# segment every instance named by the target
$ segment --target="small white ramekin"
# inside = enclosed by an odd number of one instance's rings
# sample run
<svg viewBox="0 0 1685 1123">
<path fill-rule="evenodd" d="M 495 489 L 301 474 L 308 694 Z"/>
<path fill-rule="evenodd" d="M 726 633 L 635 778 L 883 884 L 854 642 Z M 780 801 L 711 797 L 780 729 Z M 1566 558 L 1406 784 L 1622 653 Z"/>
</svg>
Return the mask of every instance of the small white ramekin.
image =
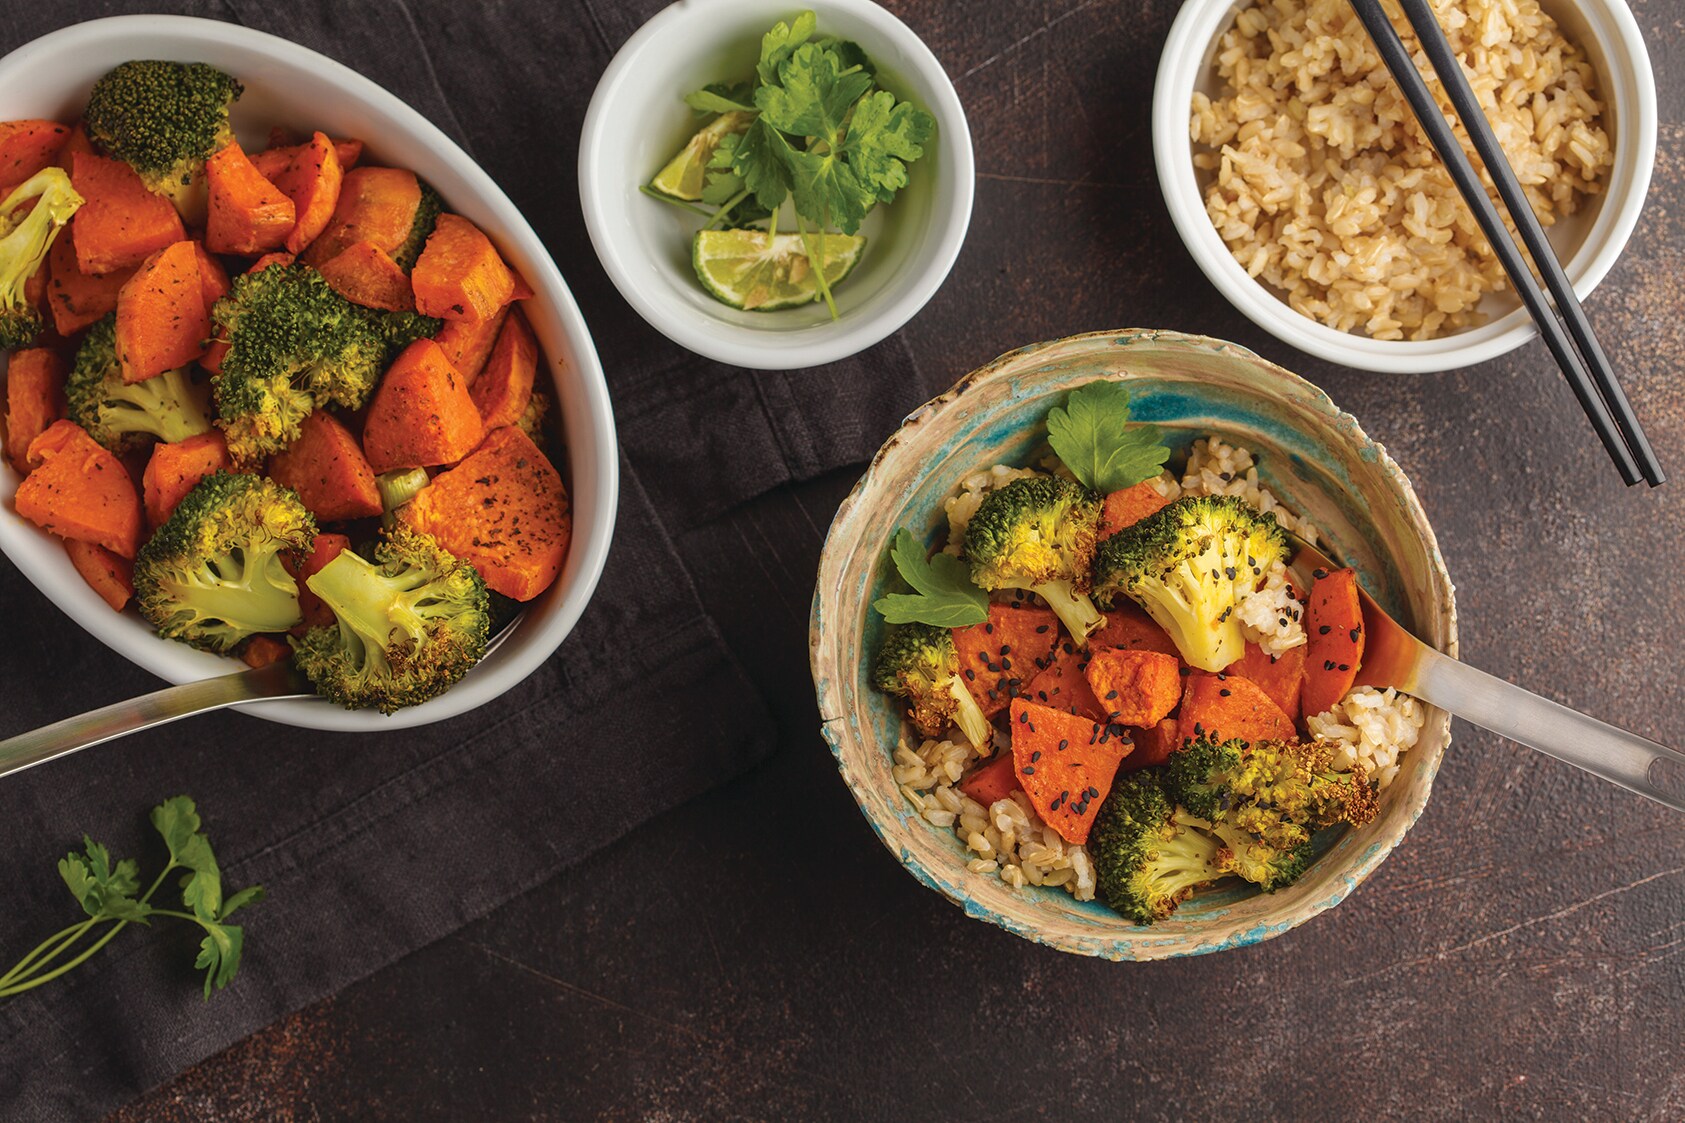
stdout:
<svg viewBox="0 0 1685 1123">
<path fill-rule="evenodd" d="M 1486 299 L 1492 318 L 1484 325 L 1430 340 L 1388 341 L 1336 330 L 1298 313 L 1263 283 L 1247 275 L 1218 234 L 1206 212 L 1202 185 L 1194 167 L 1190 129 L 1191 99 L 1197 89 L 1214 95 L 1220 88 L 1213 67 L 1218 38 L 1234 24 L 1235 0 L 1187 0 L 1174 22 L 1161 55 L 1152 106 L 1153 148 L 1161 189 L 1178 232 L 1200 268 L 1231 303 L 1260 327 L 1304 352 L 1348 366 L 1386 373 L 1424 373 L 1468 366 L 1505 354 L 1537 336 L 1536 327 L 1512 291 Z M 1589 210 L 1550 227 L 1550 239 L 1576 292 L 1583 300 L 1609 272 L 1635 227 L 1645 200 L 1655 158 L 1658 112 L 1653 70 L 1639 27 L 1624 0 L 1541 0 L 1541 6 L 1587 54 L 1597 73 L 1614 148 L 1614 167 L 1605 191 Z"/>
<path fill-rule="evenodd" d="M 539 376 L 551 381 L 568 456 L 564 466 L 572 503 L 573 535 L 569 556 L 556 583 L 528 605 L 508 636 L 445 695 L 387 717 L 371 710 L 348 711 L 320 698 L 266 702 L 241 708 L 255 716 L 303 728 L 365 732 L 390 731 L 450 718 L 491 701 L 527 677 L 552 654 L 579 619 L 602 574 L 614 526 L 618 497 L 618 456 L 614 420 L 601 367 L 583 318 L 543 243 L 496 183 L 456 144 L 413 109 L 367 78 L 305 47 L 228 22 L 176 16 L 134 15 L 87 21 L 38 38 L 0 59 L 0 118 L 76 119 L 96 78 L 129 58 L 157 58 L 210 63 L 239 78 L 246 90 L 232 112 L 235 130 L 251 146 L 260 146 L 271 124 L 314 129 L 367 142 L 366 161 L 410 168 L 437 189 L 449 208 L 483 228 L 537 294 L 523 306 L 547 358 Z M 74 570 L 60 540 L 21 518 L 10 503 L 19 479 L 9 464 L 0 460 L 0 548 L 43 594 L 94 637 L 148 671 L 177 684 L 241 670 L 240 662 L 162 639 L 134 612 L 114 613 Z M 66 717 L 86 704 L 67 686 L 63 700 Z"/>
<path fill-rule="evenodd" d="M 763 33 L 805 7 L 776 0 L 678 0 L 646 23 L 617 53 L 598 84 L 585 118 L 579 153 L 579 187 L 585 221 L 596 252 L 621 295 L 656 329 L 693 353 L 752 369 L 796 369 L 837 361 L 875 344 L 902 326 L 929 301 L 948 274 L 963 242 L 973 206 L 974 169 L 971 137 L 959 99 L 939 60 L 903 22 L 871 0 L 818 0 L 812 5 L 820 34 L 856 40 L 873 60 L 883 86 L 928 111 L 936 120 L 936 132 L 892 204 L 867 217 L 868 246 L 860 263 L 834 294 L 840 314 L 834 322 L 822 302 L 775 312 L 738 311 L 714 299 L 698 283 L 691 264 L 691 235 L 698 224 L 695 217 L 639 191 L 696 129 L 696 118 L 681 99 L 692 89 L 752 74 Z"/>
</svg>

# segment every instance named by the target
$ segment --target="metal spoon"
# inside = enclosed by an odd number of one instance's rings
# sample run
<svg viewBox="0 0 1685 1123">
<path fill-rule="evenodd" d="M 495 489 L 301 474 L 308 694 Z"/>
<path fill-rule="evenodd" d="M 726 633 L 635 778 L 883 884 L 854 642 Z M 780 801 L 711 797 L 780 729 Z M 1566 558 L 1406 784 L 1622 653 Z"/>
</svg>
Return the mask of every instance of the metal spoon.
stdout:
<svg viewBox="0 0 1685 1123">
<path fill-rule="evenodd" d="M 225 707 L 247 703 L 315 696 L 311 684 L 285 661 L 261 667 L 174 686 L 97 709 L 0 741 L 0 778 L 130 733 Z M 514 631 L 522 616 L 518 615 L 507 622 L 487 644 L 482 660 L 489 656 Z"/>
<path fill-rule="evenodd" d="M 1422 643 L 1388 615 L 1359 588 L 1366 639 L 1358 682 L 1379 687 L 1393 687 L 1486 729 L 1680 811 L 1685 811 L 1685 754 L 1577 712 L 1451 658 Z M 1299 540 L 1292 567 L 1303 581 L 1312 569 L 1338 567 L 1314 547 Z"/>
</svg>

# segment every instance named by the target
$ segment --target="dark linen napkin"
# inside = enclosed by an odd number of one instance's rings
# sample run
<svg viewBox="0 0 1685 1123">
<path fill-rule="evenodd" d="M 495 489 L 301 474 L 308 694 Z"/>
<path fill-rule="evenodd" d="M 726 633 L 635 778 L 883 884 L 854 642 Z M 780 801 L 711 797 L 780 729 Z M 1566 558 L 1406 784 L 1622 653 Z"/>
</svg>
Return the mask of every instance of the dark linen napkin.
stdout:
<svg viewBox="0 0 1685 1123">
<path fill-rule="evenodd" d="M 753 374 L 701 360 L 666 342 L 621 301 L 594 260 L 579 212 L 574 164 L 584 107 L 607 58 L 660 3 L 636 4 L 291 0 L 282 6 L 243 0 L 140 4 L 71 0 L 53 7 L 2 0 L 3 50 L 82 18 L 158 9 L 243 23 L 300 42 L 352 66 L 394 92 L 465 144 L 535 224 L 584 308 L 614 392 L 623 445 L 623 493 L 614 549 L 592 606 L 554 658 L 494 705 L 439 725 L 370 737 L 303 732 L 225 710 L 122 740 L 0 782 L 0 969 L 79 914 L 53 865 L 86 832 L 154 872 L 163 860 L 145 812 L 164 797 L 186 792 L 198 800 L 231 887 L 263 883 L 271 896 L 245 914 L 248 950 L 236 982 L 205 1005 L 191 964 L 197 942 L 187 931 L 130 929 L 74 973 L 0 1005 L 0 1120 L 90 1119 L 288 1012 L 329 994 L 459 927 L 771 751 L 773 734 L 768 713 L 702 607 L 674 540 L 766 490 L 865 459 L 924 390 L 905 346 L 892 340 L 853 360 L 808 372 Z M 85 635 L 0 557 L 0 737 L 155 688 L 159 682 Z"/>
</svg>

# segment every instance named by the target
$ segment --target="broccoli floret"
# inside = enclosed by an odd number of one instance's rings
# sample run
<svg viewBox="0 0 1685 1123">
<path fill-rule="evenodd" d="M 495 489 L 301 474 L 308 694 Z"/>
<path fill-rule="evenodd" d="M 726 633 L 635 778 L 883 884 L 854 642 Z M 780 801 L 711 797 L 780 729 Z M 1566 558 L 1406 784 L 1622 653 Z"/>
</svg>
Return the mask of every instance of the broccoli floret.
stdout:
<svg viewBox="0 0 1685 1123">
<path fill-rule="evenodd" d="M 1234 608 L 1276 560 L 1286 562 L 1291 552 L 1289 537 L 1270 514 L 1260 512 L 1235 496 L 1189 496 L 1178 500 L 1103 542 L 1095 554 L 1093 595 L 1100 604 L 1109 608 L 1121 594 L 1137 602 L 1169 633 L 1186 663 L 1208 671 L 1220 671 L 1244 655 L 1244 636 Z"/>
<path fill-rule="evenodd" d="M 1151 769 L 1121 777 L 1098 812 L 1086 846 L 1095 868 L 1097 895 L 1111 908 L 1140 925 L 1162 920 L 1198 888 L 1225 876 L 1218 864 L 1221 848 L 1218 841 L 1198 829 L 1196 820 L 1170 802 Z"/>
<path fill-rule="evenodd" d="M 1164 784 L 1171 797 L 1202 819 L 1231 822 L 1279 849 L 1293 849 L 1305 843 L 1315 829 L 1344 822 L 1360 826 L 1372 820 L 1377 810 L 1374 788 L 1363 773 L 1338 770 L 1332 763 L 1332 750 L 1325 742 L 1273 741 L 1250 744 L 1238 739 L 1223 741 L 1201 736 L 1170 757 L 1164 770 Z"/>
<path fill-rule="evenodd" d="M 42 330 L 41 317 L 26 295 L 28 283 L 40 268 L 58 234 L 85 200 L 73 189 L 69 176 L 60 168 L 46 168 L 26 180 L 0 202 L 0 350 L 27 347 Z"/>
<path fill-rule="evenodd" d="M 212 383 L 219 423 L 227 435 L 231 456 L 246 464 L 284 448 L 298 437 L 300 424 L 310 412 L 331 402 L 352 410 L 367 402 L 393 350 L 438 330 L 441 322 L 411 313 L 389 314 L 355 305 L 335 292 L 317 271 L 302 265 L 273 265 L 259 273 L 235 278 L 230 294 L 217 302 L 212 315 L 230 346 Z"/>
<path fill-rule="evenodd" d="M 990 724 L 960 676 L 958 655 L 950 630 L 926 624 L 916 623 L 903 625 L 891 632 L 880 649 L 875 667 L 874 682 L 879 690 L 906 698 L 910 703 L 908 717 L 925 737 L 939 736 L 951 721 L 958 724 L 969 741 L 976 746 L 989 745 L 993 739 Z"/>
<path fill-rule="evenodd" d="M 1296 881 L 1308 867 L 1312 858 L 1312 848 L 1309 839 L 1296 846 L 1277 848 L 1233 823 L 1221 821 L 1209 825 L 1208 829 L 1222 843 L 1215 864 L 1225 873 L 1232 874 L 1259 886 L 1264 892 L 1272 892 Z"/>
<path fill-rule="evenodd" d="M 410 272 L 423 249 L 426 241 L 433 231 L 437 219 L 443 208 L 442 200 L 436 190 L 424 181 L 420 183 L 421 197 L 410 230 L 405 240 L 392 255 L 395 263 L 406 273 Z"/>
<path fill-rule="evenodd" d="M 283 632 L 301 621 L 296 582 L 281 563 L 283 552 L 301 556 L 309 552 L 316 530 L 314 520 L 295 492 L 257 475 L 217 472 L 198 483 L 136 556 L 134 579 L 138 608 L 160 635 L 223 653 L 254 634 Z"/>
<path fill-rule="evenodd" d="M 195 383 L 188 367 L 168 371 L 138 383 L 124 382 L 115 351 L 115 313 L 109 313 L 91 326 L 78 351 L 66 385 L 67 415 L 103 446 L 120 455 L 140 447 L 150 435 L 169 443 L 210 431 L 209 386 Z"/>
<path fill-rule="evenodd" d="M 464 676 L 485 653 L 491 609 L 486 586 L 473 566 L 450 555 L 430 537 L 399 524 L 375 547 L 373 563 L 350 550 L 343 551 L 307 581 L 308 587 L 335 613 L 337 624 L 313 629 L 294 642 L 294 665 L 314 683 L 318 693 L 348 708 L 375 707 L 385 714 L 435 698 Z"/>
<path fill-rule="evenodd" d="M 242 93 L 242 85 L 229 75 L 207 64 L 138 59 L 121 64 L 94 83 L 83 117 L 89 138 L 112 156 L 133 168 L 149 189 L 183 206 L 201 173 L 206 159 L 234 140 L 229 121 L 229 107 Z"/>
<path fill-rule="evenodd" d="M 1100 505 L 1097 496 L 1079 485 L 1053 476 L 1019 479 L 985 496 L 966 528 L 965 547 L 974 583 L 986 590 L 1013 588 L 1030 590 L 1045 599 L 1079 645 L 1106 621 L 1086 594 L 1097 539 Z"/>
</svg>

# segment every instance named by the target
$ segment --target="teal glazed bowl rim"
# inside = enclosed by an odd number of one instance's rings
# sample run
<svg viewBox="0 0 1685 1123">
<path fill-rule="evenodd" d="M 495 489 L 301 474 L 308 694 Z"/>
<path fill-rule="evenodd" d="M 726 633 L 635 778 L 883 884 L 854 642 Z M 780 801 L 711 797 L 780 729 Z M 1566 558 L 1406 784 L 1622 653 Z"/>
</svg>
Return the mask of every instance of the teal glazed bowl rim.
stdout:
<svg viewBox="0 0 1685 1123">
<path fill-rule="evenodd" d="M 890 767 L 900 724 L 900 708 L 870 687 L 869 664 L 883 625 L 869 606 L 888 581 L 887 543 L 897 525 L 906 525 L 932 546 L 943 523 L 941 501 L 966 473 L 998 463 L 1027 464 L 1044 438 L 1044 414 L 1071 388 L 1102 377 L 1130 382 L 1136 418 L 1159 423 L 1175 442 L 1214 432 L 1255 451 L 1262 481 L 1289 507 L 1308 515 L 1322 530 L 1324 548 L 1356 567 L 1367 590 L 1429 644 L 1455 657 L 1457 632 L 1454 590 L 1433 533 L 1409 480 L 1378 443 L 1314 385 L 1236 344 L 1170 331 L 1125 328 L 1039 343 L 1001 355 L 913 413 L 883 445 L 832 521 L 822 553 L 810 617 L 809 648 L 822 731 L 844 781 L 879 839 L 919 882 L 945 896 L 969 915 L 1059 950 L 1117 960 L 1151 960 L 1215 952 L 1250 945 L 1281 934 L 1338 904 L 1389 855 L 1423 812 L 1450 735 L 1450 715 L 1430 706 L 1417 745 L 1404 755 L 1374 823 L 1319 837 L 1320 856 L 1297 883 L 1267 896 L 1219 886 L 1190 900 L 1170 918 L 1150 927 L 1134 925 L 1096 901 L 1078 902 L 1061 888 L 1011 887 L 994 874 L 968 871 L 968 853 L 952 829 L 924 821 L 895 784 Z"/>
</svg>

